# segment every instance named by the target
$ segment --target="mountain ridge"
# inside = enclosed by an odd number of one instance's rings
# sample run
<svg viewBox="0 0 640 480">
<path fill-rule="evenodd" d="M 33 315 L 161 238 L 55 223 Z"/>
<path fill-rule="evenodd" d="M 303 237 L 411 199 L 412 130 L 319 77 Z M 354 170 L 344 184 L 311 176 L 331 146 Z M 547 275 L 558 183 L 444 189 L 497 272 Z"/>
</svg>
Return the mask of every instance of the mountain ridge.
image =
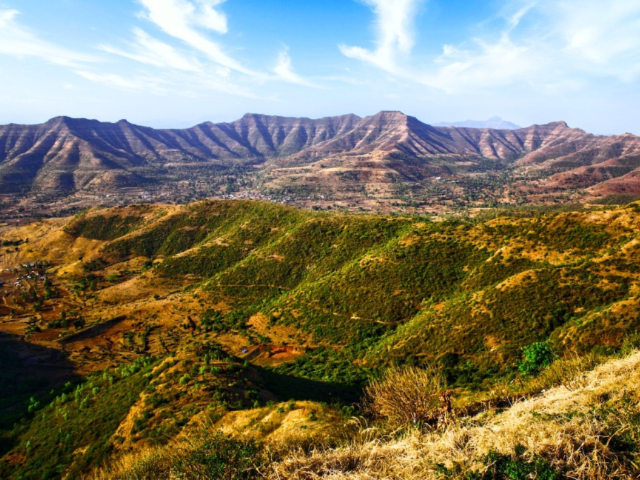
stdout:
<svg viewBox="0 0 640 480">
<path fill-rule="evenodd" d="M 559 196 L 559 192 L 580 189 L 576 198 L 583 199 L 615 193 L 640 194 L 640 175 L 634 173 L 640 165 L 640 138 L 632 135 L 598 136 L 569 126 L 562 121 L 516 129 L 503 129 L 432 126 L 399 111 L 384 111 L 364 118 L 351 114 L 316 119 L 284 117 L 250 113 L 233 122 L 204 122 L 186 129 L 157 129 L 133 124 L 124 119 L 114 123 L 60 116 L 38 125 L 0 125 L 0 192 L 19 196 L 53 193 L 66 195 L 76 192 L 108 192 L 125 187 L 173 189 L 180 184 L 198 182 L 210 186 L 209 193 L 215 195 L 229 181 L 249 193 L 301 190 L 301 197 L 308 197 L 308 191 L 344 192 L 367 188 L 391 191 L 390 184 L 415 185 L 441 176 L 467 184 L 480 173 L 494 176 L 512 172 L 514 179 L 505 181 L 509 191 L 492 186 L 491 197 L 509 202 L 524 191 L 534 192 L 522 201 L 533 202 L 542 195 Z M 530 183 L 531 172 L 538 182 Z"/>
</svg>

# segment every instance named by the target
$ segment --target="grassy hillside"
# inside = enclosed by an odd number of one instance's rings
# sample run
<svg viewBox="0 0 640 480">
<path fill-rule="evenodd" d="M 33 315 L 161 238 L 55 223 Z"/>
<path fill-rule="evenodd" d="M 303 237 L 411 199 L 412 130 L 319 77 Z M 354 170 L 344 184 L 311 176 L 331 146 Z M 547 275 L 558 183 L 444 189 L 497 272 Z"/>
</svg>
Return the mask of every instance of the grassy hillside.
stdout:
<svg viewBox="0 0 640 480">
<path fill-rule="evenodd" d="M 472 219 L 452 218 L 436 222 L 427 217 L 353 215 L 306 211 L 272 203 L 247 201 L 211 201 L 182 206 L 140 206 L 83 212 L 61 226 L 50 225 L 23 227 L 4 234 L 3 242 L 12 247 L 0 253 L 1 264 L 14 263 L 17 271 L 5 276 L 41 275 L 4 290 L 2 329 L 36 346 L 65 350 L 66 359 L 86 380 L 46 392 L 16 392 L 15 406 L 25 412 L 23 420 L 7 433 L 2 478 L 71 478 L 110 457 L 172 442 L 205 416 L 216 425 L 225 425 L 233 411 L 265 408 L 264 419 L 290 402 L 317 401 L 312 418 L 324 411 L 327 424 L 340 425 L 342 416 L 353 414 L 363 386 L 395 365 L 435 368 L 442 377 L 442 388 L 452 390 L 454 408 L 475 409 L 476 402 L 493 392 L 529 381 L 520 368 L 524 347 L 540 343 L 555 359 L 616 355 L 624 345 L 635 344 L 640 320 L 640 206 L 571 211 L 515 210 Z"/>
<path fill-rule="evenodd" d="M 251 316 L 259 313 L 267 317 L 269 326 L 285 325 L 298 330 L 319 348 L 297 361 L 302 372 L 309 359 L 319 355 L 337 364 L 351 365 L 358 358 L 363 365 L 380 366 L 377 360 L 422 363 L 445 356 L 467 366 L 475 381 L 507 373 L 521 346 L 549 339 L 560 353 L 574 350 L 609 349 L 619 346 L 625 335 L 638 329 L 635 294 L 639 277 L 637 204 L 613 211 L 534 214 L 521 218 L 497 218 L 489 221 L 455 220 L 432 222 L 423 218 L 315 214 L 273 204 L 244 202 L 197 203 L 104 246 L 101 255 L 106 264 L 141 255 L 155 260 L 154 274 L 167 277 L 190 276 L 209 306 L 225 301 L 231 309 L 219 318 L 220 328 L 233 327 L 252 335 L 251 327 L 245 328 Z M 108 217 L 95 216 L 77 221 L 72 227 L 88 238 L 103 238 L 99 219 L 113 223 Z M 332 373 L 306 372 L 307 376 L 322 380 L 351 379 L 351 373 L 332 368 Z"/>
<path fill-rule="evenodd" d="M 624 358 L 613 360 L 590 371 L 578 371 L 557 387 L 503 409 L 489 408 L 476 415 L 458 417 L 446 427 L 433 430 L 409 428 L 402 433 L 384 435 L 384 431 L 361 431 L 352 441 L 337 447 L 327 447 L 310 451 L 291 451 L 266 469 L 266 478 L 301 480 L 325 478 L 337 479 L 388 478 L 409 480 L 442 479 L 470 479 L 479 480 L 502 479 L 602 479 L 606 478 L 629 479 L 638 477 L 638 445 L 640 441 L 638 398 L 640 354 L 636 351 Z M 122 475 L 122 480 L 134 477 Z"/>
</svg>

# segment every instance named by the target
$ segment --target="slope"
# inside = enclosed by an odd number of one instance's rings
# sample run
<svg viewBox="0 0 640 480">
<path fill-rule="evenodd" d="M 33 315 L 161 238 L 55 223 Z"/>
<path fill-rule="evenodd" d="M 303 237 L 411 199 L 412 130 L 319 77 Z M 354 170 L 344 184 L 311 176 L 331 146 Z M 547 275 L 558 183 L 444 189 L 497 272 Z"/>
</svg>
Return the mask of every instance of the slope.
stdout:
<svg viewBox="0 0 640 480">
<path fill-rule="evenodd" d="M 312 212 L 266 202 L 238 201 L 206 201 L 184 206 L 147 205 L 91 210 L 59 223 L 48 221 L 3 233 L 0 255 L 3 279 L 0 330 L 19 338 L 13 342 L 25 351 L 63 351 L 65 373 L 94 376 L 68 407 L 78 384 L 34 386 L 32 401 L 23 390 L 8 398 L 3 418 L 25 415 L 25 423 L 5 433 L 5 469 L 7 478 L 17 478 L 20 472 L 60 479 L 61 472 L 82 472 L 114 451 L 166 443 L 180 434 L 203 411 L 229 419 L 228 412 L 279 400 L 355 403 L 362 384 L 391 365 L 438 365 L 450 388 L 462 396 L 490 390 L 515 378 L 522 346 L 546 341 L 560 357 L 583 353 L 612 354 L 637 332 L 640 288 L 638 203 L 619 208 L 553 212 L 527 210 L 496 213 L 492 217 L 432 222 L 426 217 L 353 215 Z M 167 361 L 175 372 L 161 381 L 149 370 Z M 141 374 L 130 380 L 113 375 L 129 365 L 139 365 Z M 58 454 L 28 453 L 36 444 L 40 453 L 55 447 Z M 97 416 L 108 422 L 91 430 Z M 211 409 L 211 395 L 221 395 Z M 87 399 L 80 413 L 73 410 Z M 58 362 L 49 353 L 46 362 Z"/>
</svg>

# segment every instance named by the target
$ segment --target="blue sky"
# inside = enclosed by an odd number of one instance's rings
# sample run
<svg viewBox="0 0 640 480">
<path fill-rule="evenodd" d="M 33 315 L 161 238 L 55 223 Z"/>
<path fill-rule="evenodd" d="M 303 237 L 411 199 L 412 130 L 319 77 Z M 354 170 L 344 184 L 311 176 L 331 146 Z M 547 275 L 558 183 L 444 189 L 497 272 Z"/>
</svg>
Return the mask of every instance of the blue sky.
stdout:
<svg viewBox="0 0 640 480">
<path fill-rule="evenodd" d="M 248 112 L 290 116 L 318 117 L 351 113 L 365 116 L 384 110 L 400 110 L 427 122 L 485 119 L 497 115 L 521 125 L 561 120 L 596 134 L 640 133 L 640 0 L 125 0 L 0 0 L 0 123 L 38 123 L 58 115 L 93 118 L 111 122 L 124 118 L 136 123 L 158 127 L 185 127 L 204 121 L 231 121 Z"/>
</svg>

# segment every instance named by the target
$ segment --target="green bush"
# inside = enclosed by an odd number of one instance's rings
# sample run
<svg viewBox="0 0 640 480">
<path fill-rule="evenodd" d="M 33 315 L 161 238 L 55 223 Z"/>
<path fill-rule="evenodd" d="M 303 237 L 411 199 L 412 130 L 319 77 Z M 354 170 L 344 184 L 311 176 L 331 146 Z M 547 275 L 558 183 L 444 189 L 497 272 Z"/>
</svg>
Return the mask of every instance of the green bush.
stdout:
<svg viewBox="0 0 640 480">
<path fill-rule="evenodd" d="M 448 479 L 461 478 L 468 480 L 526 480 L 530 479 L 543 480 L 559 480 L 564 477 L 556 470 L 542 457 L 538 455 L 529 456 L 525 455 L 525 449 L 521 446 L 516 446 L 514 455 L 505 455 L 493 450 L 481 460 L 485 467 L 479 471 L 472 472 L 466 471 L 461 465 L 454 463 L 453 468 L 449 469 L 442 465 L 437 465 L 437 469 L 441 476 Z"/>
<path fill-rule="evenodd" d="M 484 472 L 468 476 L 469 480 L 525 480 L 533 478 L 540 480 L 558 480 L 562 478 L 561 474 L 555 470 L 540 456 L 536 456 L 532 459 L 527 459 L 522 456 L 524 452 L 522 447 L 516 447 L 516 454 L 513 456 L 502 455 L 496 452 L 492 452 L 484 458 L 484 463 L 489 466 Z"/>
<path fill-rule="evenodd" d="M 550 365 L 555 360 L 555 355 L 547 343 L 537 342 L 522 348 L 523 357 L 518 367 L 519 371 L 524 375 L 533 375 L 537 373 L 542 369 Z"/>
</svg>

